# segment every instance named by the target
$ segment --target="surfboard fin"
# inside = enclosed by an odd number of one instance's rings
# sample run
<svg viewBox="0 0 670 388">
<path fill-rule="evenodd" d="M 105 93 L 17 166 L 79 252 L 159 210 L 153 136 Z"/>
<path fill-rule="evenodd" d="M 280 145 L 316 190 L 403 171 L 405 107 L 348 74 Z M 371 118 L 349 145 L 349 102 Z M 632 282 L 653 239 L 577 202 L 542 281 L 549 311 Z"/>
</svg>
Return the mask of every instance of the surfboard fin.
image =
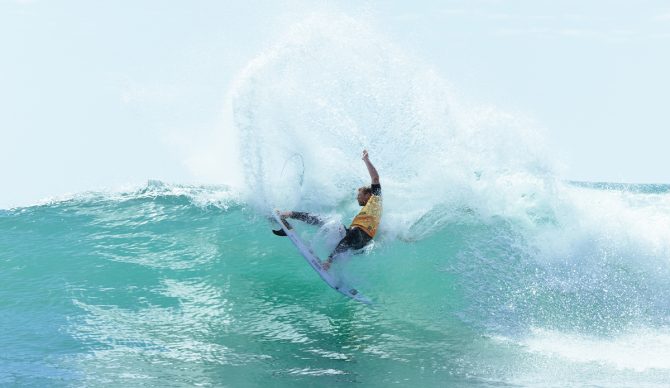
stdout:
<svg viewBox="0 0 670 388">
<path fill-rule="evenodd" d="M 277 229 L 279 230 L 272 230 L 272 233 L 278 236 L 287 236 L 286 232 L 282 229 Z"/>
</svg>

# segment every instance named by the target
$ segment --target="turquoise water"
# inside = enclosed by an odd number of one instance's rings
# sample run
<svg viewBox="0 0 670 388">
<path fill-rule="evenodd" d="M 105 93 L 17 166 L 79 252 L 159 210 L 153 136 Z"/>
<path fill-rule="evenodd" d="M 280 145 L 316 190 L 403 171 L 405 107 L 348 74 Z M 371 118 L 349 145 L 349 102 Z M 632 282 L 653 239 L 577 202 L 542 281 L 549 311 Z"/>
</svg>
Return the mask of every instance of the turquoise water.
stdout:
<svg viewBox="0 0 670 388">
<path fill-rule="evenodd" d="M 434 220 L 421 219 L 414 227 L 432 226 L 429 233 L 417 239 L 381 237 L 372 251 L 352 258 L 343 269 L 376 304 L 372 308 L 350 300 L 328 288 L 297 254 L 289 241 L 271 235 L 268 215 L 234 200 L 227 188 L 164 185 L 154 181 L 138 191 L 115 193 L 89 193 L 39 205 L 3 211 L 0 216 L 0 315 L 3 329 L 0 339 L 0 384 L 23 386 L 303 386 L 345 384 L 419 386 L 519 386 L 579 384 L 610 385 L 663 385 L 670 378 L 667 256 L 659 256 L 654 268 L 639 262 L 655 260 L 649 251 L 626 258 L 626 248 L 607 254 L 607 244 L 589 248 L 581 247 L 578 255 L 545 258 L 513 220 L 495 217 L 486 220 L 472 210 L 462 210 L 435 228 Z M 666 186 L 652 190 L 622 191 L 566 186 L 564 190 L 572 195 L 645 201 L 645 207 L 670 201 Z M 302 227 L 307 238 L 312 227 Z"/>
<path fill-rule="evenodd" d="M 153 181 L 132 189 L 81 193 L 0 212 L 0 386 L 218 386 L 479 386 L 667 386 L 670 372 L 670 186 L 563 181 L 543 137 L 530 120 L 465 99 L 432 68 L 412 58 L 364 23 L 344 16 L 317 15 L 300 23 L 251 61 L 234 80 L 222 111 L 226 121 L 218 134 L 189 160 L 202 176 L 228 176 L 227 186 L 180 185 Z M 374 247 L 339 263 L 332 269 L 375 302 L 372 308 L 347 299 L 326 286 L 287 240 L 271 234 L 270 211 L 273 207 L 320 213 L 329 221 L 322 229 L 295 223 L 300 235 L 322 254 L 332 247 L 337 224 L 349 222 L 359 209 L 354 200 L 357 187 L 370 182 L 359 153 L 366 148 L 381 177 L 385 209 Z"/>
</svg>

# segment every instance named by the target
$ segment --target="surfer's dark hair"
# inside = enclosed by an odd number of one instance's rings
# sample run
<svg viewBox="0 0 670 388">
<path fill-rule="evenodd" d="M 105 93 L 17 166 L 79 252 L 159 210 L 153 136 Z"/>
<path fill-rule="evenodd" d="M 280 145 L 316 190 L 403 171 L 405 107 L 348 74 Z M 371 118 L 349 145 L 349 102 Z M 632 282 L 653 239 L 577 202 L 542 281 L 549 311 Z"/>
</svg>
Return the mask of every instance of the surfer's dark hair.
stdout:
<svg viewBox="0 0 670 388">
<path fill-rule="evenodd" d="M 371 186 L 363 186 L 358 189 L 361 190 L 362 190 L 364 194 L 372 194 L 372 190 Z"/>
</svg>

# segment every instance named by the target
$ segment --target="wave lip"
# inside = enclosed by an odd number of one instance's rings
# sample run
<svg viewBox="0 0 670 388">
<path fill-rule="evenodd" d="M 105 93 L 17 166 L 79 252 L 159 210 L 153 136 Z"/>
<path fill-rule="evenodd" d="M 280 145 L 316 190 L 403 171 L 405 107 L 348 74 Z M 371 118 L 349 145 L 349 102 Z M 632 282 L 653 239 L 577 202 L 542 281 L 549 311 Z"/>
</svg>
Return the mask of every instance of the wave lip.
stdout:
<svg viewBox="0 0 670 388">
<path fill-rule="evenodd" d="M 226 208 L 232 204 L 237 204 L 240 200 L 239 192 L 226 185 L 192 185 L 169 183 L 158 180 L 148 180 L 146 184 L 139 186 L 128 186 L 120 188 L 60 195 L 45 198 L 32 205 L 28 205 L 6 210 L 0 209 L 0 214 L 29 209 L 35 207 L 44 207 L 83 203 L 108 202 L 121 202 L 133 200 L 164 198 L 182 198 L 195 205 L 203 207 L 211 205 Z"/>
</svg>

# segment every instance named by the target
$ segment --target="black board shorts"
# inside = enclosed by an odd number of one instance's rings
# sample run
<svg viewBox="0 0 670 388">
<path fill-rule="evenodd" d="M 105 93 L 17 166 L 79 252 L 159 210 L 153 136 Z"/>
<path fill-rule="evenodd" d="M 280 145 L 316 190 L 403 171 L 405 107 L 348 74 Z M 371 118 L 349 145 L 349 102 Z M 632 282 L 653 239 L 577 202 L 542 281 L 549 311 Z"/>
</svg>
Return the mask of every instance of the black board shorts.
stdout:
<svg viewBox="0 0 670 388">
<path fill-rule="evenodd" d="M 348 229 L 345 236 L 338 244 L 334 250 L 332 255 L 338 254 L 347 250 L 357 250 L 363 248 L 373 239 L 361 229 L 357 227 L 353 227 Z"/>
<path fill-rule="evenodd" d="M 366 246 L 372 239 L 368 234 L 358 227 L 346 228 L 346 234 L 338 244 L 333 252 L 331 256 L 341 253 L 347 250 L 357 250 Z M 324 221 L 320 217 L 303 212 L 293 212 L 291 219 L 292 218 L 299 220 L 312 225 L 323 225 Z M 372 185 L 376 187 L 380 185 Z"/>
</svg>

